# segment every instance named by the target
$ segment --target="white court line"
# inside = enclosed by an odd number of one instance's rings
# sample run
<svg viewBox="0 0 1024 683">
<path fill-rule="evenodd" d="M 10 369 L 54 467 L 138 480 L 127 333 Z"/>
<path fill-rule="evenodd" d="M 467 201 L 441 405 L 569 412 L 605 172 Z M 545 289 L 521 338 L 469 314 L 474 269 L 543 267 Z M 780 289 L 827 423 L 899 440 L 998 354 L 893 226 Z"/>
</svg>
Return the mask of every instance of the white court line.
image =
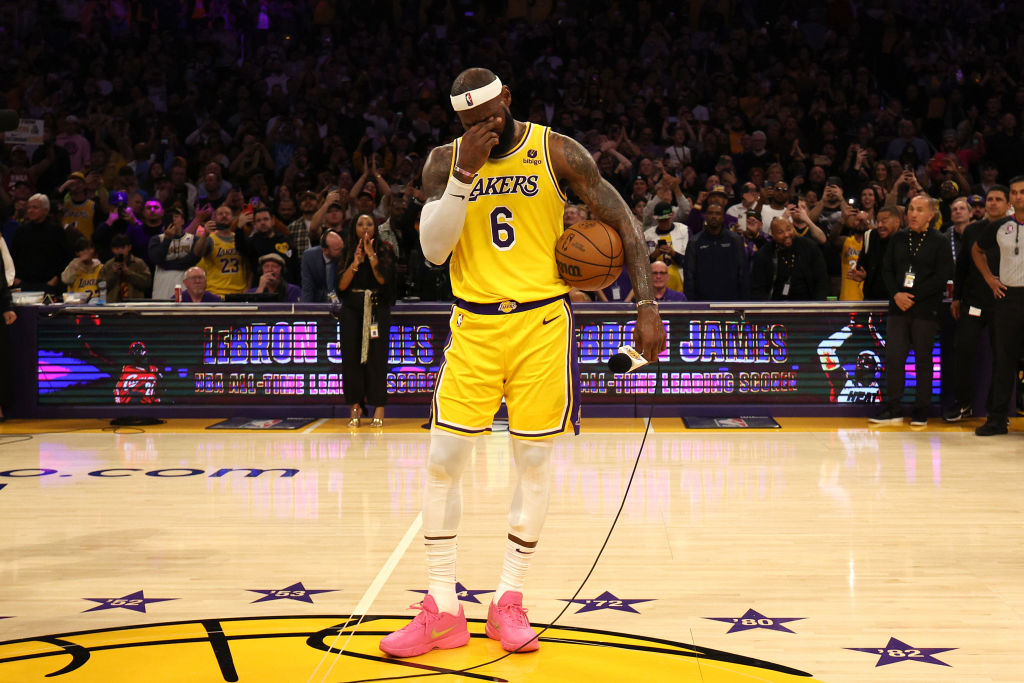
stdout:
<svg viewBox="0 0 1024 683">
<path fill-rule="evenodd" d="M 413 538 L 418 535 L 422 527 L 422 513 L 419 513 L 367 589 L 351 615 L 359 615 L 359 619 L 341 648 L 339 653 L 344 652 L 362 620 L 412 542 Z M 342 633 L 339 632 L 306 683 L 311 682 Z M 330 674 L 340 657 L 335 657 L 327 671 L 320 680 L 324 682 Z"/>
<path fill-rule="evenodd" d="M 318 427 L 326 422 L 328 418 L 321 418 L 310 425 L 301 432 L 303 434 L 309 434 L 313 432 Z"/>
<path fill-rule="evenodd" d="M 354 614 L 365 615 L 412 542 L 419 533 L 422 527 L 422 512 L 413 521 L 403 537 L 393 551 L 391 555 L 382 567 L 378 574 L 366 591 L 355 609 Z"/>
</svg>

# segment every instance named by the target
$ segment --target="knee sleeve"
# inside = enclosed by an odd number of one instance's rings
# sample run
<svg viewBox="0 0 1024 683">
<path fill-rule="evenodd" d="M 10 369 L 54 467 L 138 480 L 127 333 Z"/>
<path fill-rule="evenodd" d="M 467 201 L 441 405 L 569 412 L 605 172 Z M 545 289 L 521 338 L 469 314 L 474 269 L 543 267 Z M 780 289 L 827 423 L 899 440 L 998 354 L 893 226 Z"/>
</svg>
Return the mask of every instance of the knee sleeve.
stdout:
<svg viewBox="0 0 1024 683">
<path fill-rule="evenodd" d="M 455 534 L 461 518 L 462 503 L 461 492 L 461 476 L 474 447 L 475 439 L 462 438 L 439 430 L 434 430 L 431 435 L 423 503 L 423 531 L 426 536 Z"/>
<path fill-rule="evenodd" d="M 509 513 L 509 533 L 526 542 L 537 542 L 545 520 L 549 501 L 552 443 L 548 441 L 541 442 L 513 439 L 512 444 L 513 455 L 518 473 L 518 480 Z"/>
</svg>

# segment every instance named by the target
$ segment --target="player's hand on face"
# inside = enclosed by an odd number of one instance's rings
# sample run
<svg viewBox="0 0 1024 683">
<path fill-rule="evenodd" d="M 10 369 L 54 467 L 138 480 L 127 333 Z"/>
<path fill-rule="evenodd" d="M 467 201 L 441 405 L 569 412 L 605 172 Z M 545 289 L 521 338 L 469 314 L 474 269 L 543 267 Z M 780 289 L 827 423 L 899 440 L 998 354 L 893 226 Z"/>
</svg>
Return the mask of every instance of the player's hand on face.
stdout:
<svg viewBox="0 0 1024 683">
<path fill-rule="evenodd" d="M 471 173 L 476 173 L 485 163 L 492 149 L 499 142 L 499 133 L 505 123 L 504 116 L 492 116 L 482 121 L 477 123 L 470 127 L 463 136 L 459 151 L 458 166 Z"/>
</svg>

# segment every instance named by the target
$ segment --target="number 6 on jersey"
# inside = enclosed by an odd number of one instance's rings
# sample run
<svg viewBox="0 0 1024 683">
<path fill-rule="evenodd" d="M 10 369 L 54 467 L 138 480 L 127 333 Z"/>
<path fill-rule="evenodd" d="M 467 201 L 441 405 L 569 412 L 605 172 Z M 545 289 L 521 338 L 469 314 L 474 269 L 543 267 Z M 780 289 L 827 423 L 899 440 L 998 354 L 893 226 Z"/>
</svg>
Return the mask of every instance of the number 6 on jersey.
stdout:
<svg viewBox="0 0 1024 683">
<path fill-rule="evenodd" d="M 513 216 L 512 212 L 509 208 L 502 206 L 498 206 L 493 209 L 490 214 L 490 221 L 492 237 L 492 242 L 499 251 L 508 251 L 515 243 L 515 236 L 514 227 L 511 222 Z"/>
</svg>

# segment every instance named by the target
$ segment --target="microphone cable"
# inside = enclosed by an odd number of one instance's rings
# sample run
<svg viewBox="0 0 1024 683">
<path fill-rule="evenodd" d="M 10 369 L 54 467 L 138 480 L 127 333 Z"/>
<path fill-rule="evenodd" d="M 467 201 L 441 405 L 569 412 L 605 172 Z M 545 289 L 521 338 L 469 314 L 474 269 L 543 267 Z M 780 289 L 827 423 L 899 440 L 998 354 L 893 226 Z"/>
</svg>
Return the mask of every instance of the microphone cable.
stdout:
<svg viewBox="0 0 1024 683">
<path fill-rule="evenodd" d="M 649 413 L 643 435 L 619 506 L 604 540 L 591 566 L 576 591 L 561 610 L 537 635 L 538 643 L 543 634 L 555 625 L 577 598 L 595 570 L 619 521 L 633 483 L 650 430 L 654 409 L 653 398 L 649 405 Z M 376 683 L 382 681 L 404 680 L 465 673 L 499 662 L 519 652 L 532 639 L 515 650 L 498 657 L 463 669 L 442 671 L 395 676 L 347 680 L 340 683 Z M 660 368 L 660 361 L 656 358 L 653 363 L 656 371 Z M 343 654 L 345 650 L 339 650 L 338 655 Z M 342 634 L 340 630 L 335 639 Z M 328 652 L 334 648 L 328 648 Z"/>
</svg>

